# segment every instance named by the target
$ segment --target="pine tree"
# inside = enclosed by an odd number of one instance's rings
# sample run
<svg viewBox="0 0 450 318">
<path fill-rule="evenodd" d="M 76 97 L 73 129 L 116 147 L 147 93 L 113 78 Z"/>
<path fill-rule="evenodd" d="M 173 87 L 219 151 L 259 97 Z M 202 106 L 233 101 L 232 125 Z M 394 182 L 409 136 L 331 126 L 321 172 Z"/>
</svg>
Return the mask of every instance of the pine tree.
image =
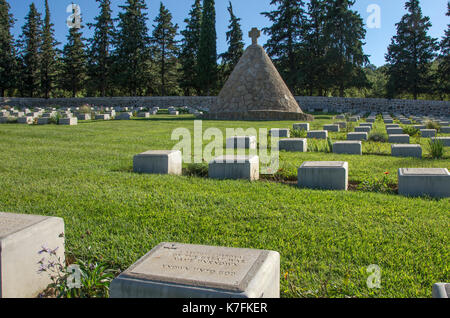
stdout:
<svg viewBox="0 0 450 318">
<path fill-rule="evenodd" d="M 226 34 L 227 41 L 229 46 L 227 51 L 219 56 L 222 58 L 222 66 L 224 70 L 223 75 L 225 82 L 239 61 L 244 51 L 243 33 L 241 29 L 240 21 L 241 19 L 236 17 L 234 13 L 231 1 L 229 1 L 228 11 L 230 15 L 230 21 L 229 30 Z"/>
<path fill-rule="evenodd" d="M 197 83 L 198 75 L 198 55 L 200 40 L 202 13 L 202 9 L 201 0 L 195 0 L 195 1 L 189 13 L 189 18 L 184 20 L 186 24 L 186 29 L 180 32 L 183 38 L 181 44 L 182 49 L 180 53 L 179 60 L 181 64 L 180 86 L 184 91 L 184 96 L 189 96 L 193 94 L 200 93 Z"/>
<path fill-rule="evenodd" d="M 387 74 L 389 78 L 387 86 L 389 97 L 393 97 L 399 94 L 412 94 L 415 100 L 419 94 L 429 92 L 431 88 L 433 81 L 430 71 L 431 63 L 436 55 L 437 45 L 437 40 L 427 35 L 427 32 L 431 26 L 430 19 L 422 15 L 422 11 L 418 0 L 410 0 L 404 5 L 408 13 L 403 16 L 400 22 L 396 24 L 397 29 L 397 33 L 392 39 L 391 43 L 388 48 L 388 52 L 385 57 L 388 64 Z"/>
<path fill-rule="evenodd" d="M 142 95 L 149 84 L 150 75 L 149 72 L 151 59 L 149 47 L 150 45 L 150 39 L 148 35 L 146 7 L 145 0 L 127 0 L 126 5 L 119 7 L 124 11 L 119 14 L 119 18 L 118 31 L 115 40 L 114 67 L 114 71 L 116 75 L 116 84 L 120 87 L 126 88 L 128 94 L 133 96 Z"/>
<path fill-rule="evenodd" d="M 71 92 L 71 97 L 76 97 L 77 93 L 83 89 L 85 84 L 87 73 L 87 60 L 86 49 L 82 35 L 82 31 L 83 25 L 79 28 L 75 27 L 70 28 L 67 38 L 67 42 L 63 50 L 61 81 L 62 87 L 63 88 Z"/>
<path fill-rule="evenodd" d="M 4 97 L 6 90 L 14 88 L 15 83 L 15 79 L 16 63 L 14 55 L 14 40 L 12 35 L 10 31 L 13 26 L 14 22 L 13 16 L 9 12 L 10 6 L 6 0 L 0 0 L 0 97 Z"/>
<path fill-rule="evenodd" d="M 160 88 L 159 92 L 161 96 L 172 95 L 176 94 L 178 86 L 177 83 L 177 57 L 179 49 L 177 45 L 177 41 L 175 39 L 177 32 L 178 26 L 172 24 L 172 16 L 168 9 L 160 2 L 160 7 L 159 14 L 154 21 L 157 25 L 153 25 L 154 29 L 152 35 L 151 41 L 152 45 L 153 60 L 155 61 L 157 70 L 159 75 L 159 80 Z"/>
<path fill-rule="evenodd" d="M 300 57 L 298 53 L 302 38 L 302 32 L 304 28 L 305 17 L 304 0 L 271 0 L 271 5 L 277 5 L 276 9 L 270 12 L 261 13 L 268 18 L 272 23 L 271 27 L 263 28 L 263 32 L 270 37 L 264 47 L 267 51 L 268 55 L 273 59 L 282 77 L 283 77 L 291 91 L 295 91 L 299 86 L 299 77 Z"/>
<path fill-rule="evenodd" d="M 324 34 L 327 45 L 324 63 L 328 66 L 326 75 L 329 81 L 328 88 L 336 88 L 340 96 L 344 96 L 346 88 L 362 88 L 370 86 L 363 68 L 369 61 L 368 56 L 364 54 L 363 48 L 366 31 L 363 20 L 357 12 L 350 9 L 354 4 L 355 0 L 326 0 L 325 4 L 326 10 Z"/>
<path fill-rule="evenodd" d="M 45 15 L 43 29 L 43 34 L 41 54 L 41 89 L 45 98 L 48 99 L 53 88 L 56 75 L 56 52 L 55 48 L 59 43 L 55 40 L 54 36 L 54 32 L 53 25 L 50 20 L 50 12 L 48 4 L 48 0 L 45 0 Z"/>
<path fill-rule="evenodd" d="M 101 96 L 105 96 L 112 91 L 112 76 L 111 72 L 112 62 L 111 52 L 115 34 L 115 27 L 112 17 L 111 0 L 95 0 L 99 2 L 100 14 L 95 18 L 96 24 L 88 24 L 88 28 L 94 28 L 94 36 L 89 40 L 88 59 L 89 88 L 95 92 L 99 92 Z"/>
<path fill-rule="evenodd" d="M 302 85 L 306 90 L 310 96 L 313 96 L 316 90 L 319 96 L 323 96 L 326 92 L 327 84 L 326 76 L 324 76 L 327 72 L 327 67 L 325 62 L 326 48 L 326 41 L 324 35 L 324 31 L 326 20 L 324 5 L 321 0 L 311 0 L 308 6 L 308 17 L 304 25 L 304 41 L 301 50 L 301 60 L 303 61 L 301 65 Z"/>
<path fill-rule="evenodd" d="M 202 17 L 200 41 L 199 45 L 198 62 L 198 82 L 200 90 L 203 95 L 211 95 L 217 88 L 218 71 L 217 62 L 217 50 L 216 43 L 217 37 L 216 33 L 215 0 L 204 0 Z"/>
<path fill-rule="evenodd" d="M 42 38 L 42 25 L 41 16 L 33 2 L 30 6 L 29 12 L 25 19 L 25 23 L 22 29 L 22 34 L 20 38 L 21 54 L 21 58 L 23 66 L 23 70 L 21 73 L 22 91 L 29 97 L 34 97 L 38 94 L 40 87 L 41 52 Z"/>
<path fill-rule="evenodd" d="M 438 80 L 439 84 L 438 91 L 443 99 L 443 95 L 450 95 L 450 23 L 445 31 L 445 35 L 442 40 L 440 44 L 441 53 L 439 57 Z M 450 1 L 447 5 L 447 16 L 450 16 Z"/>
</svg>

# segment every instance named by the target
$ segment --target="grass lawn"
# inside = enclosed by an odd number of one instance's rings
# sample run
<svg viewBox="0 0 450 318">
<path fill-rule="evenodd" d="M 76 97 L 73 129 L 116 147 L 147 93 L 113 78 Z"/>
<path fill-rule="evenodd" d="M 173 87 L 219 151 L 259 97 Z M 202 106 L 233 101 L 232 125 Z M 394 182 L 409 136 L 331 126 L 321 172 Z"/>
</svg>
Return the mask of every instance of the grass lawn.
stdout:
<svg viewBox="0 0 450 318">
<path fill-rule="evenodd" d="M 14 124 L 0 125 L 0 211 L 63 217 L 66 225 L 66 249 L 78 259 L 93 259 L 105 261 L 112 268 L 123 270 L 162 241 L 277 250 L 281 255 L 281 297 L 431 297 L 432 283 L 450 280 L 450 254 L 448 242 L 450 235 L 450 199 L 407 198 L 392 194 L 357 191 L 320 191 L 303 189 L 287 184 L 265 181 L 220 181 L 197 177 L 144 175 L 132 173 L 132 159 L 135 154 L 152 149 L 170 149 L 179 141 L 171 141 L 172 130 L 181 126 L 193 130 L 193 117 L 185 115 L 175 118 L 159 115 L 149 120 L 79 122 L 78 126 L 30 126 Z M 349 161 L 349 181 L 358 182 L 383 176 L 388 170 L 390 182 L 396 183 L 398 167 L 433 167 L 450 168 L 450 149 L 441 160 L 390 157 L 389 143 L 363 143 L 364 156 L 337 155 L 320 152 L 296 153 L 281 152 L 280 165 L 288 177 L 295 178 L 297 169 L 303 161 L 316 160 Z M 291 128 L 293 122 L 243 122 L 203 121 L 203 128 L 216 127 L 225 132 L 225 128 Z M 381 289 L 368 289 L 366 282 L 370 274 L 366 267 L 376 263 L 381 269 Z M 333 121 L 330 116 L 318 116 L 310 129 L 317 129 Z M 345 139 L 345 133 L 330 133 L 332 139 Z M 419 139 L 424 146 L 424 155 L 428 156 L 425 140 Z M 378 122 L 375 129 L 383 130 L 384 124 Z"/>
</svg>

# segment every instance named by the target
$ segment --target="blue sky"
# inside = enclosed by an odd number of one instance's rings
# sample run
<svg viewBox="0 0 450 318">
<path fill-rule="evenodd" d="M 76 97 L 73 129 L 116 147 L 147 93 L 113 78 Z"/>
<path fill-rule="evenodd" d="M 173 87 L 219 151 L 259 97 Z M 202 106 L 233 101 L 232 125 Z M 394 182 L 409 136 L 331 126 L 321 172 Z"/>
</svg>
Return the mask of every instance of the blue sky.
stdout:
<svg viewBox="0 0 450 318">
<path fill-rule="evenodd" d="M 405 12 L 404 7 L 405 0 L 357 0 L 353 9 L 359 12 L 366 23 L 371 14 L 368 10 L 369 5 L 376 5 L 380 7 L 381 24 L 380 28 L 366 28 L 367 32 L 364 49 L 366 54 L 370 55 L 370 62 L 378 66 L 385 64 L 384 56 L 391 39 L 396 32 L 395 23 L 399 22 Z M 52 21 L 55 25 L 55 34 L 58 41 L 64 43 L 68 32 L 66 20 L 69 15 L 66 11 L 67 6 L 73 2 L 80 5 L 84 23 L 93 22 L 94 17 L 98 15 L 97 1 L 92 0 L 49 0 Z M 271 10 L 270 0 L 231 0 L 236 15 L 240 18 L 246 45 L 252 44 L 247 32 L 253 27 L 263 28 L 269 25 L 269 20 L 259 13 Z M 431 36 L 441 39 L 447 26 L 450 22 L 450 18 L 445 16 L 448 0 L 421 0 L 422 12 L 430 18 L 433 25 L 429 33 Z M 11 6 L 11 12 L 16 20 L 13 32 L 16 38 L 20 35 L 22 26 L 30 5 L 33 1 L 40 12 L 44 13 L 44 0 L 7 0 Z M 229 18 L 227 10 L 228 0 L 216 0 L 217 42 L 218 54 L 227 50 L 226 34 Z M 178 24 L 182 31 L 185 25 L 183 21 L 187 17 L 194 0 L 162 0 L 165 6 L 169 9 L 173 16 L 173 22 Z M 149 27 L 151 33 L 153 21 L 158 13 L 160 1 L 152 0 L 147 0 L 149 18 Z M 112 0 L 114 13 L 116 16 L 119 11 L 118 6 L 123 4 L 126 0 Z M 266 42 L 267 37 L 263 34 L 259 41 L 262 45 Z M 88 28 L 84 28 L 85 36 L 89 37 L 92 32 Z"/>
</svg>

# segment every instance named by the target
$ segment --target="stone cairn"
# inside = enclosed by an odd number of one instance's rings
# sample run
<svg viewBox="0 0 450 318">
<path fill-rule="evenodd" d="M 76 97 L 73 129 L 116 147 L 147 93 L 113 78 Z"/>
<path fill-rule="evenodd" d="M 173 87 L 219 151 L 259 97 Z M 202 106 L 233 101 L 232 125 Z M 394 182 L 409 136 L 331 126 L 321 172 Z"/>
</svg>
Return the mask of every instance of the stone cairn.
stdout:
<svg viewBox="0 0 450 318">
<path fill-rule="evenodd" d="M 258 45 L 257 40 L 260 35 L 260 31 L 254 27 L 249 34 L 252 39 L 252 45 L 247 48 L 220 93 L 215 103 L 211 105 L 209 113 L 204 115 L 204 119 L 235 120 L 313 120 L 314 118 L 310 115 L 304 114 L 262 46 Z"/>
</svg>

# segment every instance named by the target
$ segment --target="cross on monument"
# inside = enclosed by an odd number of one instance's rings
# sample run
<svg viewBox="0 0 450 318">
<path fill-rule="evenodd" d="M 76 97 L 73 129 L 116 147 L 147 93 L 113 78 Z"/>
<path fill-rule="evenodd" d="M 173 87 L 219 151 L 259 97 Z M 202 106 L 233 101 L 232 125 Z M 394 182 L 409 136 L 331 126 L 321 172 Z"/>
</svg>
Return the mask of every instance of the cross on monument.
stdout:
<svg viewBox="0 0 450 318">
<path fill-rule="evenodd" d="M 258 29 L 254 27 L 249 33 L 249 36 L 252 40 L 252 45 L 257 45 L 258 43 L 257 41 L 261 34 L 261 33 Z"/>
</svg>

